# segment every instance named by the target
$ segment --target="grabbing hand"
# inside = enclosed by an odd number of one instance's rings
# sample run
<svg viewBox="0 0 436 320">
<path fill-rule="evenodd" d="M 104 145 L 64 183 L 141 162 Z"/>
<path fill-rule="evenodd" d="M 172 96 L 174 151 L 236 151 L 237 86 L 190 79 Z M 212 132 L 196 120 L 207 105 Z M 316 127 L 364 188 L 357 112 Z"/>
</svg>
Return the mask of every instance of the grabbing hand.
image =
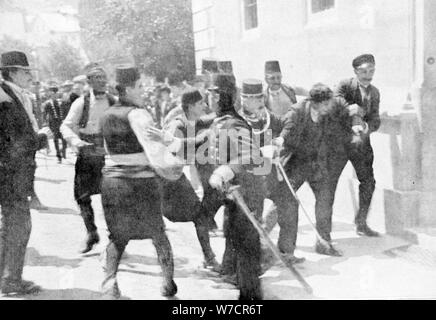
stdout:
<svg viewBox="0 0 436 320">
<path fill-rule="evenodd" d="M 212 174 L 212 175 L 209 180 L 209 183 L 212 188 L 221 191 L 225 191 L 225 183 L 224 178 L 217 174 Z"/>
<path fill-rule="evenodd" d="M 147 129 L 147 136 L 151 139 L 155 141 L 161 142 L 167 146 L 171 144 L 174 140 L 175 139 L 173 135 L 167 131 L 158 129 L 159 128 L 151 127 Z"/>
<path fill-rule="evenodd" d="M 363 109 L 359 106 L 357 104 L 353 104 L 348 107 L 349 114 L 351 117 L 356 116 L 358 116 L 363 117 L 364 115 Z"/>
</svg>

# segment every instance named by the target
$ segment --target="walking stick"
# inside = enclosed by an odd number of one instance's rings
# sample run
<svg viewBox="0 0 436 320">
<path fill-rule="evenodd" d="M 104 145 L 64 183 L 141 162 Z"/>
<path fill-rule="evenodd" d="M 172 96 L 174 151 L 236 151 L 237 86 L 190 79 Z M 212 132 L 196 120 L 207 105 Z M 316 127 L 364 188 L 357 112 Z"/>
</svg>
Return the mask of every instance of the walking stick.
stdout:
<svg viewBox="0 0 436 320">
<path fill-rule="evenodd" d="M 322 243 L 325 246 L 330 246 L 329 242 L 322 238 L 317 229 L 311 218 L 300 200 L 289 179 L 281 162 L 278 160 L 279 161 L 275 161 L 275 163 L 286 183 L 293 196 L 302 210 L 309 223 L 316 235 L 318 241 Z"/>
<path fill-rule="evenodd" d="M 264 230 L 251 212 L 244 200 L 242 195 L 239 190 L 241 186 L 234 186 L 229 188 L 228 195 L 234 200 L 236 204 L 253 225 L 263 241 L 265 242 L 276 258 L 282 262 L 291 272 L 296 278 L 306 291 L 308 294 L 312 294 L 313 290 L 311 287 L 302 276 L 294 267 L 290 262 L 283 258 L 279 251 L 272 241 L 269 237 L 265 230 Z"/>
</svg>

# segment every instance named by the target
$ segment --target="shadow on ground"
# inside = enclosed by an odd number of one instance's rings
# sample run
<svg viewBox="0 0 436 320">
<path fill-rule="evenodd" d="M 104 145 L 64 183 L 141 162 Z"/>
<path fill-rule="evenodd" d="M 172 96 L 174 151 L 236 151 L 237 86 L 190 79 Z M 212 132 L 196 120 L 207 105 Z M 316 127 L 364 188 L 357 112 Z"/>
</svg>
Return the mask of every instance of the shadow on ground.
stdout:
<svg viewBox="0 0 436 320">
<path fill-rule="evenodd" d="M 67 266 L 73 268 L 78 268 L 83 259 L 67 259 L 56 256 L 44 256 L 40 255 L 36 249 L 29 247 L 28 249 L 27 247 L 25 266 L 30 266 L 47 267 L 45 266 L 54 267 L 62 267 Z"/>
</svg>

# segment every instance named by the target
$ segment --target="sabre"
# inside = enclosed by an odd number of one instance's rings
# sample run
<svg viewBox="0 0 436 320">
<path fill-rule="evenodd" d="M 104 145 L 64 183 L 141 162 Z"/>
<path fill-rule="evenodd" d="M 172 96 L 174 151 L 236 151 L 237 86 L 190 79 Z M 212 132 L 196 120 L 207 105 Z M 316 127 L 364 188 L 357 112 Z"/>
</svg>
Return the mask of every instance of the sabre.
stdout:
<svg viewBox="0 0 436 320">
<path fill-rule="evenodd" d="M 275 257 L 280 261 L 288 268 L 303 287 L 307 293 L 312 294 L 313 290 L 312 288 L 290 262 L 284 259 L 277 248 L 271 240 L 266 232 L 261 226 L 249 209 L 244 200 L 242 195 L 239 190 L 241 186 L 233 186 L 228 189 L 228 195 L 234 200 L 236 204 L 253 225 L 263 241 L 267 244 L 268 248 L 272 251 Z"/>
<path fill-rule="evenodd" d="M 330 244 L 326 240 L 322 238 L 317 229 L 311 218 L 300 200 L 289 179 L 281 162 L 277 158 L 277 161 L 274 161 L 286 183 L 293 196 L 297 202 L 300 207 L 301 207 L 304 214 L 310 225 L 315 233 L 317 240 L 321 242 L 324 246 L 330 246 Z"/>
</svg>

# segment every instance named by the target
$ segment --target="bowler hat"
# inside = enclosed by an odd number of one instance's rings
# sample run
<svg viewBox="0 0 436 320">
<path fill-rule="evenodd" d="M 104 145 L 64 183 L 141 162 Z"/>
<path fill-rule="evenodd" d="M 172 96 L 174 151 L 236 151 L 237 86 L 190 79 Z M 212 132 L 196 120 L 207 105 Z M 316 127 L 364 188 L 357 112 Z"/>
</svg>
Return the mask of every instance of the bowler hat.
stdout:
<svg viewBox="0 0 436 320">
<path fill-rule="evenodd" d="M 181 102 L 182 100 L 182 105 L 194 104 L 203 99 L 203 97 L 199 91 L 197 90 L 192 90 L 185 92 L 182 96 Z"/>
<path fill-rule="evenodd" d="M 207 72 L 212 73 L 218 73 L 219 71 L 218 64 L 218 60 L 211 58 L 206 58 L 202 60 L 202 74 L 206 74 Z"/>
<path fill-rule="evenodd" d="M 1 60 L 0 69 L 11 68 L 16 68 L 28 70 L 32 70 L 29 65 L 27 57 L 25 53 L 18 51 L 9 51 L 11 52 L 6 52 L 1 55 Z"/>
<path fill-rule="evenodd" d="M 246 97 L 255 97 L 262 96 L 263 94 L 263 88 L 262 81 L 255 79 L 247 79 L 243 81 L 242 86 L 241 96 Z"/>
<path fill-rule="evenodd" d="M 211 86 L 207 89 L 210 91 L 218 91 L 231 93 L 235 91 L 236 89 L 236 80 L 234 76 L 235 75 L 229 74 L 220 73 L 214 75 L 213 80 Z"/>
<path fill-rule="evenodd" d="M 364 54 L 359 56 L 354 59 L 352 65 L 354 66 L 352 67 L 356 69 L 358 68 L 364 64 L 370 63 L 375 64 L 375 57 L 371 54 Z"/>
<path fill-rule="evenodd" d="M 265 64 L 265 74 L 269 74 L 278 72 L 282 73 L 281 72 L 279 61 L 267 61 Z"/>
<path fill-rule="evenodd" d="M 140 79 L 140 75 L 138 70 L 136 67 L 127 65 L 121 65 L 123 66 L 118 66 L 116 69 L 116 82 L 121 85 L 130 85 Z"/>
<path fill-rule="evenodd" d="M 218 64 L 219 72 L 224 73 L 233 74 L 233 70 L 232 61 L 219 61 Z"/>
</svg>

